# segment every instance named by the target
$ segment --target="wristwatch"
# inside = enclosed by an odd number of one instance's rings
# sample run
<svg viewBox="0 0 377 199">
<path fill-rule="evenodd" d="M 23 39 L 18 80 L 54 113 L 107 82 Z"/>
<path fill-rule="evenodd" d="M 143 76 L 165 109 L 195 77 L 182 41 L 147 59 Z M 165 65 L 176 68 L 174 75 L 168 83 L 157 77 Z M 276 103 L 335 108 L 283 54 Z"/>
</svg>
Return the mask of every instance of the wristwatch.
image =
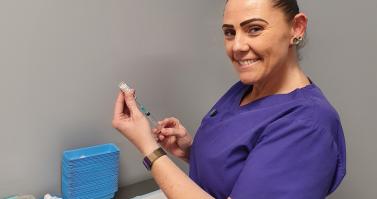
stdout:
<svg viewBox="0 0 377 199">
<path fill-rule="evenodd" d="M 152 166 L 154 162 L 155 161 L 159 158 L 164 155 L 166 155 L 166 152 L 160 147 L 154 151 L 150 154 L 144 157 L 143 162 L 144 166 L 149 170 L 151 170 Z"/>
</svg>

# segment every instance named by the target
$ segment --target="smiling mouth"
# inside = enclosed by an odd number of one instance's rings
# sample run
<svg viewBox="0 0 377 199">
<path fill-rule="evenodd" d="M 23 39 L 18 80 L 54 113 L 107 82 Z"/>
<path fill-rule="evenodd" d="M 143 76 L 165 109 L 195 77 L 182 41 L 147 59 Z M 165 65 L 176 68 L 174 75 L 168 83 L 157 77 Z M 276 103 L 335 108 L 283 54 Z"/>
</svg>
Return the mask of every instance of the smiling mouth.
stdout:
<svg viewBox="0 0 377 199">
<path fill-rule="evenodd" d="M 254 65 L 260 61 L 260 59 L 256 58 L 258 59 L 253 59 L 239 60 L 235 60 L 236 63 L 242 68 L 244 68 L 249 67 Z"/>
</svg>

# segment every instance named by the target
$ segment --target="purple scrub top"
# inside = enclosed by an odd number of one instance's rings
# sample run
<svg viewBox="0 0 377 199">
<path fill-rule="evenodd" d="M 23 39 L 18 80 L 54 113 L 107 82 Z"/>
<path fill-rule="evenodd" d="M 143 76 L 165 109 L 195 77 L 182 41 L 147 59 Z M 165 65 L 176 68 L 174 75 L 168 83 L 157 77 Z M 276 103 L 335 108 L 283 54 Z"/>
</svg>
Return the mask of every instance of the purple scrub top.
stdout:
<svg viewBox="0 0 377 199">
<path fill-rule="evenodd" d="M 278 94 L 262 98 L 240 107 L 241 100 L 245 93 L 252 90 L 252 86 L 237 82 L 220 99 L 204 117 L 194 139 L 190 154 L 190 167 L 189 176 L 203 189 L 217 199 L 230 197 L 234 199 L 322 199 L 335 190 L 342 180 L 346 172 L 346 156 L 345 141 L 339 117 L 336 111 L 327 100 L 319 88 L 313 83 L 303 88 L 297 89 L 287 94 Z"/>
</svg>

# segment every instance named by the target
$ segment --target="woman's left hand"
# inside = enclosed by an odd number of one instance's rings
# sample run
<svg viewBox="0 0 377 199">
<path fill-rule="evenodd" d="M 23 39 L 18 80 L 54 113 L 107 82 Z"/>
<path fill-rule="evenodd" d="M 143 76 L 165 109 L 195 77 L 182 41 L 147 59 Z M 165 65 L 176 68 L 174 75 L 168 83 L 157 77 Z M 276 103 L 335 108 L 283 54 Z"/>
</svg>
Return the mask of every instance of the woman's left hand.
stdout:
<svg viewBox="0 0 377 199">
<path fill-rule="evenodd" d="M 121 133 L 131 142 L 137 147 L 139 151 L 145 155 L 149 154 L 159 147 L 152 134 L 151 128 L 147 119 L 143 114 L 138 108 L 135 99 L 135 92 L 132 88 L 132 90 L 125 92 L 119 91 L 119 93 L 115 103 L 114 114 L 112 122 L 113 127 L 117 129 Z"/>
</svg>

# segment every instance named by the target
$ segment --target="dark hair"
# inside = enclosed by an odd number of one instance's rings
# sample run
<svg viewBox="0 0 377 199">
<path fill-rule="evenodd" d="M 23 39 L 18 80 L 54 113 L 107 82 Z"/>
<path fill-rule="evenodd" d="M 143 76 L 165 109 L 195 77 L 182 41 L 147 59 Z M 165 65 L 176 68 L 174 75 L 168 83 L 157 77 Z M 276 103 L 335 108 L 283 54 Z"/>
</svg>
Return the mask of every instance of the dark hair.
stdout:
<svg viewBox="0 0 377 199">
<path fill-rule="evenodd" d="M 286 16 L 288 21 L 294 20 L 293 19 L 300 11 L 296 0 L 270 0 L 273 2 L 273 6 L 277 8 L 279 8 L 284 12 Z"/>
<path fill-rule="evenodd" d="M 297 0 L 271 0 L 273 4 L 273 7 L 281 9 L 284 13 L 288 22 L 291 22 L 296 15 L 300 12 Z M 305 44 L 307 42 L 306 35 L 305 33 L 303 40 L 304 38 L 304 40 L 299 43 L 296 48 L 297 48 L 297 50 L 301 49 Z M 297 53 L 299 61 L 300 60 L 303 59 L 302 58 L 299 52 L 299 50 Z"/>
<path fill-rule="evenodd" d="M 287 20 L 290 21 L 295 17 L 295 15 L 299 13 L 300 11 L 296 0 L 269 0 L 273 2 L 273 7 L 279 8 L 283 11 L 286 16 Z M 226 0 L 226 4 L 228 1 L 229 0 Z"/>
</svg>

